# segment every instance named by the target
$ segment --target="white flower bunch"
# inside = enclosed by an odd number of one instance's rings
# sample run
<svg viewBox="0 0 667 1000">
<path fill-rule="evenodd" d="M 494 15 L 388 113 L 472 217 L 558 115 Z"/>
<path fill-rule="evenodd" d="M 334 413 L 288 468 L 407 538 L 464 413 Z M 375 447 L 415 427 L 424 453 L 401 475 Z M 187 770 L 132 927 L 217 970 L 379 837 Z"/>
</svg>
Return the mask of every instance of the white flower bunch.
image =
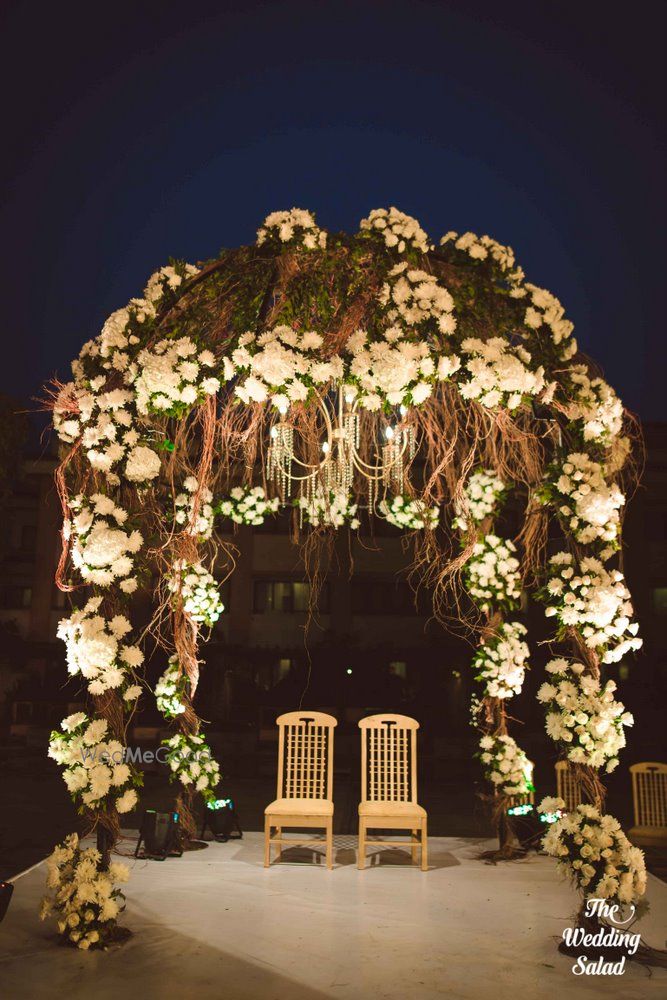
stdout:
<svg viewBox="0 0 667 1000">
<path fill-rule="evenodd" d="M 394 405 L 420 405 L 430 396 L 437 381 L 448 379 L 460 366 L 460 360 L 454 355 L 444 355 L 438 360 L 425 340 L 416 342 L 407 338 L 405 330 L 397 325 L 384 329 L 381 340 L 373 341 L 365 330 L 357 330 L 348 340 L 344 348 L 345 352 L 352 355 L 349 371 L 348 380 L 359 393 L 359 402 L 364 408 L 372 411 L 379 410 L 384 402 Z"/>
<path fill-rule="evenodd" d="M 568 360 L 575 355 L 578 349 L 576 340 L 571 336 L 574 328 L 573 323 L 565 318 L 564 308 L 558 299 L 552 293 L 533 284 L 526 282 L 524 286 L 530 297 L 530 303 L 527 307 L 524 318 L 525 325 L 532 330 L 540 330 L 544 325 L 549 329 L 552 342 L 559 350 L 559 355 L 562 360 Z"/>
<path fill-rule="evenodd" d="M 288 244 L 303 249 L 309 250 L 326 247 L 327 233 L 317 226 L 313 214 L 306 210 L 294 208 L 288 211 L 276 211 L 267 216 L 257 233 L 257 246 L 265 243 L 281 245 Z"/>
<path fill-rule="evenodd" d="M 598 679 L 584 674 L 585 665 L 560 658 L 549 661 L 545 668 L 553 677 L 541 685 L 537 695 L 538 700 L 547 706 L 546 730 L 551 739 L 567 745 L 567 756 L 570 761 L 598 769 L 604 765 L 607 772 L 611 772 L 618 764 L 617 754 L 626 744 L 624 727 L 633 725 L 633 717 L 615 697 L 616 683 L 610 679 L 602 689 Z"/>
<path fill-rule="evenodd" d="M 405 214 L 394 207 L 388 209 L 376 209 L 371 211 L 368 217 L 361 220 L 360 229 L 381 236 L 387 248 L 402 253 L 409 248 L 426 254 L 430 248 L 428 236 L 420 226 L 417 220 Z"/>
<path fill-rule="evenodd" d="M 203 540 L 209 539 L 213 531 L 215 516 L 215 512 L 212 505 L 213 495 L 208 488 L 199 488 L 198 480 L 193 476 L 187 476 L 183 483 L 183 490 L 174 498 L 174 519 L 175 523 L 182 526 L 186 534 L 198 537 Z M 195 517 L 195 500 L 198 494 L 197 512 Z"/>
<path fill-rule="evenodd" d="M 347 524 L 350 528 L 355 529 L 359 527 L 360 522 L 357 515 L 357 504 L 350 501 L 350 497 L 343 493 L 328 491 L 318 487 L 311 496 L 298 498 L 294 503 L 305 517 L 306 522 L 314 527 L 321 526 L 340 527 Z"/>
<path fill-rule="evenodd" d="M 307 400 L 311 387 L 343 379 L 343 360 L 336 356 L 323 360 L 321 353 L 323 337 L 315 331 L 298 331 L 283 323 L 258 335 L 251 331 L 240 336 L 238 346 L 229 359 L 224 359 L 226 378 L 233 378 L 235 374 L 241 377 L 234 391 L 244 403 L 266 401 L 271 395 L 273 404 L 282 412 L 286 412 L 292 402 Z"/>
<path fill-rule="evenodd" d="M 406 328 L 408 332 L 419 331 L 426 333 L 449 335 L 453 334 L 456 328 L 456 320 L 454 316 L 454 302 L 448 290 L 440 284 L 435 276 L 419 269 L 410 268 L 405 261 L 395 266 L 389 273 L 387 280 L 383 285 L 379 295 L 379 303 L 386 311 L 386 317 L 390 324 L 397 324 Z"/>
<path fill-rule="evenodd" d="M 478 524 L 494 513 L 507 488 L 506 484 L 492 470 L 477 469 L 470 476 L 465 486 L 463 501 L 455 504 L 456 518 L 452 525 L 462 530 L 467 527 L 466 519 L 468 518 Z"/>
<path fill-rule="evenodd" d="M 587 369 L 583 364 L 570 367 L 569 374 L 574 390 L 574 396 L 566 402 L 566 411 L 570 420 L 581 422 L 584 441 L 592 441 L 605 446 L 612 444 L 614 438 L 621 433 L 623 422 L 623 405 L 613 389 L 601 378 L 590 378 Z"/>
<path fill-rule="evenodd" d="M 482 764 L 485 778 L 493 784 L 495 790 L 498 794 L 510 796 L 526 794 L 534 789 L 532 781 L 533 766 L 525 754 L 518 746 L 513 738 L 508 735 L 501 734 L 496 736 L 484 735 L 480 740 L 480 749 L 479 758 Z"/>
<path fill-rule="evenodd" d="M 279 505 L 279 498 L 269 499 L 261 486 L 250 488 L 236 487 L 231 490 L 230 497 L 219 502 L 216 506 L 216 511 L 225 517 L 229 517 L 234 523 L 240 524 L 259 525 L 263 524 L 267 516 L 277 512 Z"/>
<path fill-rule="evenodd" d="M 609 543 L 616 547 L 620 528 L 619 509 L 625 502 L 625 497 L 617 486 L 606 481 L 604 466 L 593 460 L 586 453 L 569 453 L 561 468 L 553 467 L 549 470 L 542 494 L 545 500 L 552 504 L 580 543 L 589 544 L 599 541 Z"/>
<path fill-rule="evenodd" d="M 198 268 L 194 265 L 186 263 L 177 268 L 171 265 L 162 267 L 151 275 L 144 290 L 144 299 L 147 305 L 143 308 L 148 308 L 149 304 L 155 306 L 168 290 L 172 291 L 180 287 L 184 281 L 198 273 Z M 132 301 L 136 303 L 137 299 Z"/>
<path fill-rule="evenodd" d="M 179 733 L 161 743 L 168 749 L 167 762 L 171 771 L 170 780 L 178 780 L 186 787 L 191 785 L 202 794 L 206 802 L 212 802 L 216 799 L 215 790 L 220 780 L 220 770 L 204 737 L 199 735 Z"/>
<path fill-rule="evenodd" d="M 646 890 L 646 872 L 643 851 L 631 845 L 615 817 L 601 813 L 592 805 L 580 804 L 550 826 L 542 842 L 544 851 L 557 859 L 558 865 L 587 897 L 600 898 L 620 904 L 638 903 Z M 540 812 L 554 812 L 553 806 L 563 810 L 564 802 L 560 799 L 543 801 L 538 808 Z"/>
<path fill-rule="evenodd" d="M 167 577 L 167 585 L 170 592 L 175 595 L 179 595 L 183 603 L 183 610 L 193 621 L 211 626 L 218 620 L 224 609 L 215 579 L 205 568 L 201 562 L 189 563 L 185 560 L 177 560 L 174 564 L 172 573 Z"/>
<path fill-rule="evenodd" d="M 484 684 L 486 697 L 505 699 L 520 693 L 524 682 L 526 666 L 529 655 L 529 648 L 524 639 L 527 629 L 519 622 L 507 622 L 500 625 L 494 635 L 481 644 L 471 664 L 476 671 L 475 678 Z"/>
<path fill-rule="evenodd" d="M 587 647 L 601 651 L 603 663 L 618 662 L 625 654 L 642 646 L 642 640 L 637 637 L 638 623 L 630 621 L 633 610 L 628 589 L 625 584 L 623 574 L 617 570 L 607 570 L 599 559 L 591 557 L 582 558 L 577 574 L 574 557 L 568 552 L 559 552 L 551 558 L 548 565 L 549 579 L 540 595 L 546 604 L 545 613 L 547 617 L 556 617 L 562 627 L 574 627 L 580 631 Z"/>
<path fill-rule="evenodd" d="M 138 530 L 126 531 L 123 527 L 127 519 L 127 511 L 115 504 L 111 497 L 97 493 L 88 498 L 80 494 L 70 500 L 69 505 L 73 513 L 72 519 L 64 522 L 63 535 L 66 539 L 73 535 L 72 562 L 86 582 L 102 587 L 107 587 L 118 580 L 121 591 L 132 594 L 137 589 L 137 579 L 133 576 L 134 566 L 133 557 L 141 547 L 144 539 Z"/>
<path fill-rule="evenodd" d="M 122 641 L 132 629 L 130 623 L 124 615 L 115 615 L 111 620 L 98 613 L 102 600 L 101 595 L 90 599 L 83 608 L 74 611 L 70 617 L 62 619 L 58 624 L 57 635 L 65 642 L 68 672 L 73 676 L 80 675 L 87 680 L 89 694 L 99 695 L 110 689 L 124 688 L 123 698 L 128 701 L 136 700 L 140 693 L 140 688 L 134 683 L 127 684 L 132 680 L 132 671 L 143 663 L 144 656 L 140 648 L 136 645 Z"/>
<path fill-rule="evenodd" d="M 180 668 L 178 657 L 174 654 L 169 659 L 167 667 L 156 683 L 155 692 L 157 708 L 165 718 L 175 718 L 186 710 L 186 705 L 183 699 L 187 688 L 187 678 Z"/>
<path fill-rule="evenodd" d="M 384 499 L 379 505 L 379 509 L 387 521 L 397 527 L 410 530 L 422 529 L 426 527 L 433 529 L 438 525 L 440 511 L 438 506 L 426 507 L 420 500 L 412 498 L 406 495 L 396 495 L 388 502 Z"/>
<path fill-rule="evenodd" d="M 516 606 L 521 594 L 520 562 L 516 557 L 516 547 L 511 540 L 501 538 L 493 534 L 488 534 L 475 544 L 472 555 L 464 567 L 463 572 L 467 590 L 472 599 L 482 611 L 489 611 L 493 609 L 512 608 Z"/>
<path fill-rule="evenodd" d="M 101 718 L 91 721 L 84 712 L 78 712 L 61 721 L 61 731 L 56 730 L 51 733 L 48 755 L 64 768 L 63 779 L 74 801 L 85 807 L 94 808 L 106 805 L 114 807 L 121 814 L 133 809 L 139 799 L 134 787 L 138 780 L 126 760 L 126 748 L 117 740 L 107 738 L 108 722 Z"/>
<path fill-rule="evenodd" d="M 129 881 L 129 869 L 125 864 L 112 862 L 107 871 L 100 868 L 101 854 L 94 848 L 81 849 L 77 833 L 68 836 L 53 852 L 47 860 L 46 894 L 42 901 L 40 912 L 41 920 L 53 915 L 57 919 L 58 929 L 64 940 L 82 950 L 105 947 L 114 930 L 116 917 L 124 907 L 124 895 L 114 884 Z"/>
<path fill-rule="evenodd" d="M 179 417 L 207 395 L 214 394 L 220 387 L 220 379 L 205 372 L 216 364 L 214 356 L 210 350 L 199 351 L 196 344 L 187 335 L 173 340 L 163 339 L 150 348 L 146 348 L 139 352 L 135 367 L 134 387 L 136 394 L 136 404 L 139 414 L 158 413 Z"/>
<path fill-rule="evenodd" d="M 500 243 L 487 235 L 478 236 L 470 231 L 460 235 L 454 231 L 450 231 L 441 238 L 440 245 L 445 246 L 450 243 L 458 250 L 465 253 L 474 260 L 483 261 L 489 259 L 496 263 L 502 272 L 506 273 L 515 284 L 519 283 L 523 277 L 523 273 L 520 269 L 515 271 L 516 263 L 513 249 Z"/>
<path fill-rule="evenodd" d="M 535 396 L 543 390 L 545 385 L 543 366 L 531 369 L 531 355 L 522 346 L 512 346 L 505 338 L 493 337 L 485 341 L 475 338 L 465 338 L 460 346 L 464 355 L 458 389 L 463 398 L 477 400 L 487 408 L 506 407 L 511 411 L 519 407 L 525 396 Z"/>
</svg>

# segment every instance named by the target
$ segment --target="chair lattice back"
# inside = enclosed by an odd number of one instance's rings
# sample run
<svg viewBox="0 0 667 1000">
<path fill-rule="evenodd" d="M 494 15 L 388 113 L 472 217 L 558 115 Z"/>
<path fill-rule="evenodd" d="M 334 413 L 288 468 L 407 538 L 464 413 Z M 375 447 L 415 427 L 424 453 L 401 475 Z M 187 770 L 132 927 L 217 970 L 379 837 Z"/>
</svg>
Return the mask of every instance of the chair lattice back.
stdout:
<svg viewBox="0 0 667 1000">
<path fill-rule="evenodd" d="M 276 720 L 279 730 L 278 782 L 277 798 L 332 799 L 333 763 L 333 729 L 338 724 L 335 718 L 324 713 L 303 711 L 283 714 Z"/>
<path fill-rule="evenodd" d="M 561 760 L 555 763 L 557 790 L 556 795 L 565 801 L 565 811 L 568 812 L 575 810 L 577 806 L 581 801 L 581 790 L 579 782 L 576 779 L 573 771 L 566 760 Z"/>
<path fill-rule="evenodd" d="M 362 801 L 390 801 L 417 802 L 416 743 L 416 734 L 419 724 L 416 720 L 398 714 L 384 714 L 364 718 L 358 723 L 362 733 Z"/>
<path fill-rule="evenodd" d="M 648 827 L 667 827 L 667 764 L 656 762 L 643 762 L 631 766 L 634 815 L 635 826 Z"/>
</svg>

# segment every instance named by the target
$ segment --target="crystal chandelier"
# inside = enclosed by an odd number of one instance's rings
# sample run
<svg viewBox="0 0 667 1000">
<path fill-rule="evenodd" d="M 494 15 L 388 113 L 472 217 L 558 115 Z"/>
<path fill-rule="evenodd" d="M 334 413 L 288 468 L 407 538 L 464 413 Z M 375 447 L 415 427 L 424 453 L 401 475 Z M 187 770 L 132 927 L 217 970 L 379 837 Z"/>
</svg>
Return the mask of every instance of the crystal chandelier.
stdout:
<svg viewBox="0 0 667 1000">
<path fill-rule="evenodd" d="M 374 513 L 377 501 L 388 493 L 400 494 L 405 492 L 406 471 L 415 456 L 415 440 L 413 427 L 406 422 L 407 410 L 401 405 L 394 423 L 388 420 L 383 428 L 378 428 L 376 422 L 368 440 L 362 441 L 362 423 L 354 387 L 342 386 L 327 396 L 316 395 L 316 403 L 322 431 L 321 456 L 317 462 L 306 462 L 298 453 L 297 432 L 284 409 L 271 427 L 267 459 L 267 479 L 270 486 L 284 504 L 294 497 L 310 502 L 316 497 L 365 497 L 369 510 Z"/>
</svg>

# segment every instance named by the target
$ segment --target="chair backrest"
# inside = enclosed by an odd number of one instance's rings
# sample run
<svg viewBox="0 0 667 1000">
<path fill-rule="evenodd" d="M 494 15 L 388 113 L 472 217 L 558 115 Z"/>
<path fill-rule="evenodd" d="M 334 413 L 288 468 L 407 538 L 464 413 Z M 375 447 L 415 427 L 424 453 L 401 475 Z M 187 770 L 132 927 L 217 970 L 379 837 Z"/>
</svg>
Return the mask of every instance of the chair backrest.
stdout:
<svg viewBox="0 0 667 1000">
<path fill-rule="evenodd" d="M 279 743 L 277 789 L 277 798 L 331 799 L 333 775 L 333 731 L 338 722 L 333 716 L 320 712 L 304 711 L 282 714 L 276 721 L 279 728 Z"/>
<path fill-rule="evenodd" d="M 643 762 L 632 765 L 630 769 L 632 780 L 634 815 L 635 826 L 660 827 L 667 827 L 667 764 L 658 762 Z"/>
<path fill-rule="evenodd" d="M 361 730 L 362 749 L 361 778 L 361 801 L 394 801 L 417 802 L 417 765 L 416 734 L 420 724 L 414 719 L 399 714 L 380 714 L 361 719 L 358 724 Z"/>
<path fill-rule="evenodd" d="M 574 773 L 567 760 L 558 760 L 555 765 L 557 790 L 556 795 L 565 801 L 565 811 L 568 812 L 575 810 L 577 806 L 581 801 L 581 791 L 580 784 L 576 779 Z"/>
</svg>

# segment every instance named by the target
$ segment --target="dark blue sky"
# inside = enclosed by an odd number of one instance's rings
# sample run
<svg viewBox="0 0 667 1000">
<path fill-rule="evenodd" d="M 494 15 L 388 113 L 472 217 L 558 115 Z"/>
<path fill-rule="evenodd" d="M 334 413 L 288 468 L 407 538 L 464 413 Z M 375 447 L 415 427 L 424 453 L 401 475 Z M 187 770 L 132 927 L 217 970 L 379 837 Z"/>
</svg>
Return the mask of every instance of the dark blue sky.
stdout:
<svg viewBox="0 0 667 1000">
<path fill-rule="evenodd" d="M 150 273 L 172 255 L 200 261 L 226 246 L 253 241 L 256 227 L 269 211 L 296 206 L 310 208 L 325 227 L 352 229 L 371 208 L 393 204 L 418 217 L 434 239 L 449 229 L 485 232 L 513 246 L 529 277 L 561 297 L 582 347 L 595 356 L 628 404 L 649 419 L 665 418 L 663 285 L 665 270 L 663 3 L 639 1 L 614 12 L 607 2 L 330 2 L 141 2 L 98 5 L 6 2 L 2 16 L 4 121 L 3 192 L 0 223 L 4 255 L 4 359 L 1 389 L 31 394 L 55 371 L 62 376 L 84 340 L 97 333 L 106 315 L 140 291 Z"/>
</svg>

